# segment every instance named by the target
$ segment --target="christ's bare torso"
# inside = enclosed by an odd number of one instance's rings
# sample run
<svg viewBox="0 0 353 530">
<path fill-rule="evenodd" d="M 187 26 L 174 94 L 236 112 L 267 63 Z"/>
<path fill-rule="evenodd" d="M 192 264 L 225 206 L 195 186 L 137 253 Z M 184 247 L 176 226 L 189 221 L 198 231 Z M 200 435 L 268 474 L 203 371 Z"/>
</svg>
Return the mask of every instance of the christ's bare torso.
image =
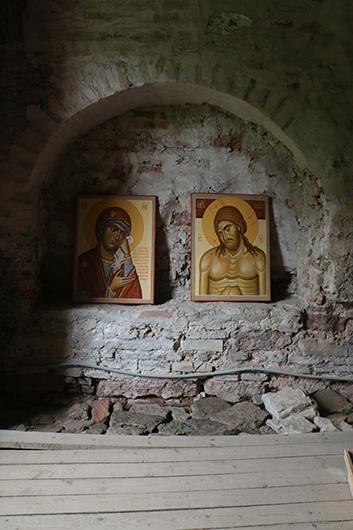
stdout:
<svg viewBox="0 0 353 530">
<path fill-rule="evenodd" d="M 223 255 L 218 256 L 215 248 L 209 250 L 202 256 L 200 264 L 200 294 L 216 295 L 221 296 L 253 296 L 266 294 L 265 267 L 266 259 L 263 252 L 259 250 L 253 255 L 247 250 L 242 239 L 238 252 L 231 253 L 227 249 Z"/>
</svg>

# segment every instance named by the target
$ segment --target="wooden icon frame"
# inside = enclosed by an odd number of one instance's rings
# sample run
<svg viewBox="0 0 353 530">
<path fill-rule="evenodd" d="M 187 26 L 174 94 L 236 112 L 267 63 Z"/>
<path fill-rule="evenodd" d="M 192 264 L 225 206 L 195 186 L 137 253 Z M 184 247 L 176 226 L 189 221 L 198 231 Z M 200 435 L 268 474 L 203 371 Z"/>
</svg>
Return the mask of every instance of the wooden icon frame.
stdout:
<svg viewBox="0 0 353 530">
<path fill-rule="evenodd" d="M 269 201 L 269 197 L 265 195 L 207 194 L 195 192 L 192 196 L 192 244 L 191 297 L 192 301 L 212 301 L 263 302 L 271 300 L 270 267 Z M 234 232 L 234 236 L 222 236 L 222 231 L 217 235 L 215 222 L 217 226 Z M 223 238 L 224 244 L 219 237 Z M 238 243 L 239 247 L 235 248 Z"/>
<path fill-rule="evenodd" d="M 91 196 L 79 195 L 76 202 L 76 221 L 74 259 L 73 302 L 92 303 L 125 304 L 154 304 L 155 255 L 156 196 L 121 196 L 117 195 Z M 122 240 L 127 239 L 129 243 L 120 243 L 113 257 L 102 259 L 102 253 L 110 252 L 115 240 L 109 238 L 112 230 L 121 230 Z M 124 286 L 113 289 L 117 282 L 125 282 Z"/>
</svg>

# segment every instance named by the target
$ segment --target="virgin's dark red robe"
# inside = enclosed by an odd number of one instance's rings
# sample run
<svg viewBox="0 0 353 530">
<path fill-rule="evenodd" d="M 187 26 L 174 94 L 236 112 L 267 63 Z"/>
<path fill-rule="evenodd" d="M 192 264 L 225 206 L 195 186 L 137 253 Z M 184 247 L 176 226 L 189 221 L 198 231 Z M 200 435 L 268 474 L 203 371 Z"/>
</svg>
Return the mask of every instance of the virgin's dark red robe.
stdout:
<svg viewBox="0 0 353 530">
<path fill-rule="evenodd" d="M 108 281 L 106 282 L 98 246 L 90 250 L 79 256 L 78 261 L 77 293 L 79 298 L 108 298 L 109 287 L 115 275 L 124 276 L 124 264 L 116 271 L 111 271 Z M 135 267 L 127 277 L 135 279 L 130 284 L 115 291 L 114 298 L 142 298 L 142 292 L 141 287 Z"/>
</svg>

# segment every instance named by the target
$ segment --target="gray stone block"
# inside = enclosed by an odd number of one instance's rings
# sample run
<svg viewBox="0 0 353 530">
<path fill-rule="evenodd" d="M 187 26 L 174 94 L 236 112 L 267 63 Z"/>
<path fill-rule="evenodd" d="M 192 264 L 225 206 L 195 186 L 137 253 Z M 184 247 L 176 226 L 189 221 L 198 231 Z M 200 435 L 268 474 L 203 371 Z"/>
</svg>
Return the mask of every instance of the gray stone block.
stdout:
<svg viewBox="0 0 353 530">
<path fill-rule="evenodd" d="M 118 425 L 112 425 L 114 426 L 110 426 L 106 432 L 107 435 L 130 435 L 137 436 L 146 434 L 146 430 L 144 427 L 133 425 L 126 425 L 122 426 Z"/>
<path fill-rule="evenodd" d="M 223 340 L 219 339 L 209 339 L 207 340 L 181 340 L 181 347 L 183 351 L 192 351 L 213 352 L 223 352 Z"/>
<path fill-rule="evenodd" d="M 262 395 L 262 399 L 266 409 L 275 419 L 284 418 L 291 414 L 300 412 L 312 406 L 312 402 L 308 396 L 305 393 L 298 389 L 294 389 L 287 387 L 275 393 L 267 393 Z"/>
<path fill-rule="evenodd" d="M 151 414 L 147 414 L 142 411 L 135 412 L 133 411 L 115 411 L 111 414 L 110 421 L 110 427 L 117 428 L 138 428 L 144 433 L 152 432 L 157 426 L 166 421 L 170 410 L 160 407 L 161 411 Z"/>
<path fill-rule="evenodd" d="M 318 414 L 316 405 L 313 405 L 309 407 L 298 413 L 297 414 L 311 421 L 313 421 L 317 415 Z"/>
<path fill-rule="evenodd" d="M 76 403 L 73 405 L 67 410 L 66 415 L 68 419 L 81 420 L 85 420 L 89 419 L 90 409 L 88 403 Z"/>
<path fill-rule="evenodd" d="M 335 432 L 339 430 L 334 426 L 334 425 L 330 419 L 321 417 L 320 416 L 316 416 L 313 420 L 314 424 L 320 429 L 320 432 Z"/>
<path fill-rule="evenodd" d="M 320 409 L 323 413 L 327 415 L 337 413 L 346 413 L 350 412 L 353 408 L 352 403 L 342 396 L 334 391 L 330 389 L 326 389 L 321 391 L 316 392 L 312 397 L 317 403 Z"/>
<path fill-rule="evenodd" d="M 131 413 L 138 413 L 147 415 L 160 417 L 165 420 L 170 411 L 170 409 L 166 407 L 163 407 L 155 403 L 133 403 L 128 411 Z"/>
<path fill-rule="evenodd" d="M 187 428 L 191 428 L 190 434 L 196 436 L 211 436 L 230 435 L 234 435 L 238 433 L 237 429 L 232 426 L 219 422 L 207 419 L 198 419 L 192 418 L 184 423 Z"/>
<path fill-rule="evenodd" d="M 177 420 L 173 420 L 170 422 L 159 425 L 158 430 L 158 434 L 171 436 L 190 435 L 194 429 L 193 425 L 189 425 L 182 421 Z"/>
<path fill-rule="evenodd" d="M 231 407 L 231 405 L 224 400 L 218 397 L 209 397 L 194 401 L 191 407 L 192 413 L 192 417 L 195 419 L 203 419 L 207 418 L 209 419 L 213 419 L 217 417 L 219 413 Z"/>
<path fill-rule="evenodd" d="M 96 423 L 92 425 L 87 429 L 83 431 L 83 434 L 87 434 L 98 435 L 105 434 L 107 430 L 107 426 L 105 422 L 103 420 L 102 422 Z"/>
<path fill-rule="evenodd" d="M 190 416 L 183 407 L 171 407 L 170 410 L 172 414 L 173 420 L 181 422 L 183 422 L 190 418 Z"/>
<path fill-rule="evenodd" d="M 206 394 L 211 395 L 215 395 L 221 399 L 230 403 L 235 403 L 240 402 L 241 398 L 239 394 L 234 387 L 234 383 L 231 381 L 220 381 L 213 378 L 205 380 L 204 387 Z"/>
<path fill-rule="evenodd" d="M 332 359 L 336 357 L 343 358 L 347 357 L 348 353 L 348 346 L 342 345 L 332 344 L 328 342 L 321 339 L 317 340 L 309 339 L 301 339 L 298 343 L 299 348 L 304 355 L 323 358 Z"/>
<path fill-rule="evenodd" d="M 88 428 L 93 424 L 93 420 L 68 420 L 64 422 L 63 421 L 62 425 L 64 428 L 65 432 L 72 433 L 78 433 L 82 432 Z"/>
<path fill-rule="evenodd" d="M 272 429 L 279 434 L 304 434 L 312 432 L 316 429 L 316 426 L 311 422 L 302 416 L 297 414 L 294 414 L 288 417 L 280 419 L 270 419 L 266 421 L 266 425 Z"/>
<path fill-rule="evenodd" d="M 217 416 L 210 418 L 226 424 L 232 428 L 236 433 L 243 432 L 254 433 L 265 421 L 269 415 L 268 413 L 249 401 L 243 401 L 234 405 L 220 413 Z"/>
</svg>

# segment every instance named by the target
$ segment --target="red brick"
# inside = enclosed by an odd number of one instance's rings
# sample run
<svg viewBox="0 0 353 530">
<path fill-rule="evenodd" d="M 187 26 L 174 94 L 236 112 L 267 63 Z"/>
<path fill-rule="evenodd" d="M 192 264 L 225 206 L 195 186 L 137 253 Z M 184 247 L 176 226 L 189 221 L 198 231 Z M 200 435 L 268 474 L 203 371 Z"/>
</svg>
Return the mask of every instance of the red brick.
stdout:
<svg viewBox="0 0 353 530">
<path fill-rule="evenodd" d="M 138 110 L 134 112 L 137 117 L 143 117 L 148 119 L 151 120 L 155 119 L 157 113 L 154 111 L 146 111 Z"/>
<path fill-rule="evenodd" d="M 178 227 L 191 227 L 191 216 L 189 212 L 185 211 L 181 212 L 173 212 L 172 217 L 170 221 L 170 225 Z"/>
<path fill-rule="evenodd" d="M 343 332 L 345 328 L 346 323 L 346 319 L 338 315 L 331 315 L 324 312 L 318 311 L 313 312 L 308 312 L 306 318 L 306 326 L 308 330 L 313 331 L 338 332 Z"/>
<path fill-rule="evenodd" d="M 98 423 L 108 418 L 110 414 L 111 399 L 108 396 L 107 398 L 101 399 L 94 402 L 90 404 L 90 406 L 92 410 L 92 418 L 95 423 Z"/>
<path fill-rule="evenodd" d="M 144 163 L 138 168 L 137 173 L 139 174 L 148 172 L 149 173 L 160 173 L 162 170 L 162 165 L 157 163 L 158 164 Z"/>
<path fill-rule="evenodd" d="M 229 148 L 233 151 L 240 151 L 242 148 L 242 136 L 237 133 L 235 133 L 231 135 L 226 135 L 216 138 L 213 143 L 214 147 L 221 148 Z"/>
<path fill-rule="evenodd" d="M 149 139 L 145 138 L 141 139 L 139 139 L 137 143 L 137 149 L 145 150 L 151 152 L 153 152 L 157 150 L 157 144 L 153 141 Z"/>
<path fill-rule="evenodd" d="M 119 180 L 123 182 L 125 182 L 130 178 L 132 170 L 132 165 L 130 164 L 122 165 L 119 161 L 110 173 L 109 175 L 109 179 Z"/>
<path fill-rule="evenodd" d="M 163 142 L 166 147 L 173 148 L 178 148 L 183 147 L 181 148 L 186 148 L 188 147 L 186 143 L 181 137 L 181 132 L 179 131 L 175 131 L 168 133 L 164 136 L 163 141 Z"/>
<path fill-rule="evenodd" d="M 281 350 L 290 344 L 291 340 L 286 333 L 282 333 L 277 331 L 267 331 L 263 332 L 239 332 L 234 335 L 234 340 L 236 348 L 246 351 L 251 351 L 260 349 L 265 351 L 276 350 L 274 349 Z"/>
</svg>

